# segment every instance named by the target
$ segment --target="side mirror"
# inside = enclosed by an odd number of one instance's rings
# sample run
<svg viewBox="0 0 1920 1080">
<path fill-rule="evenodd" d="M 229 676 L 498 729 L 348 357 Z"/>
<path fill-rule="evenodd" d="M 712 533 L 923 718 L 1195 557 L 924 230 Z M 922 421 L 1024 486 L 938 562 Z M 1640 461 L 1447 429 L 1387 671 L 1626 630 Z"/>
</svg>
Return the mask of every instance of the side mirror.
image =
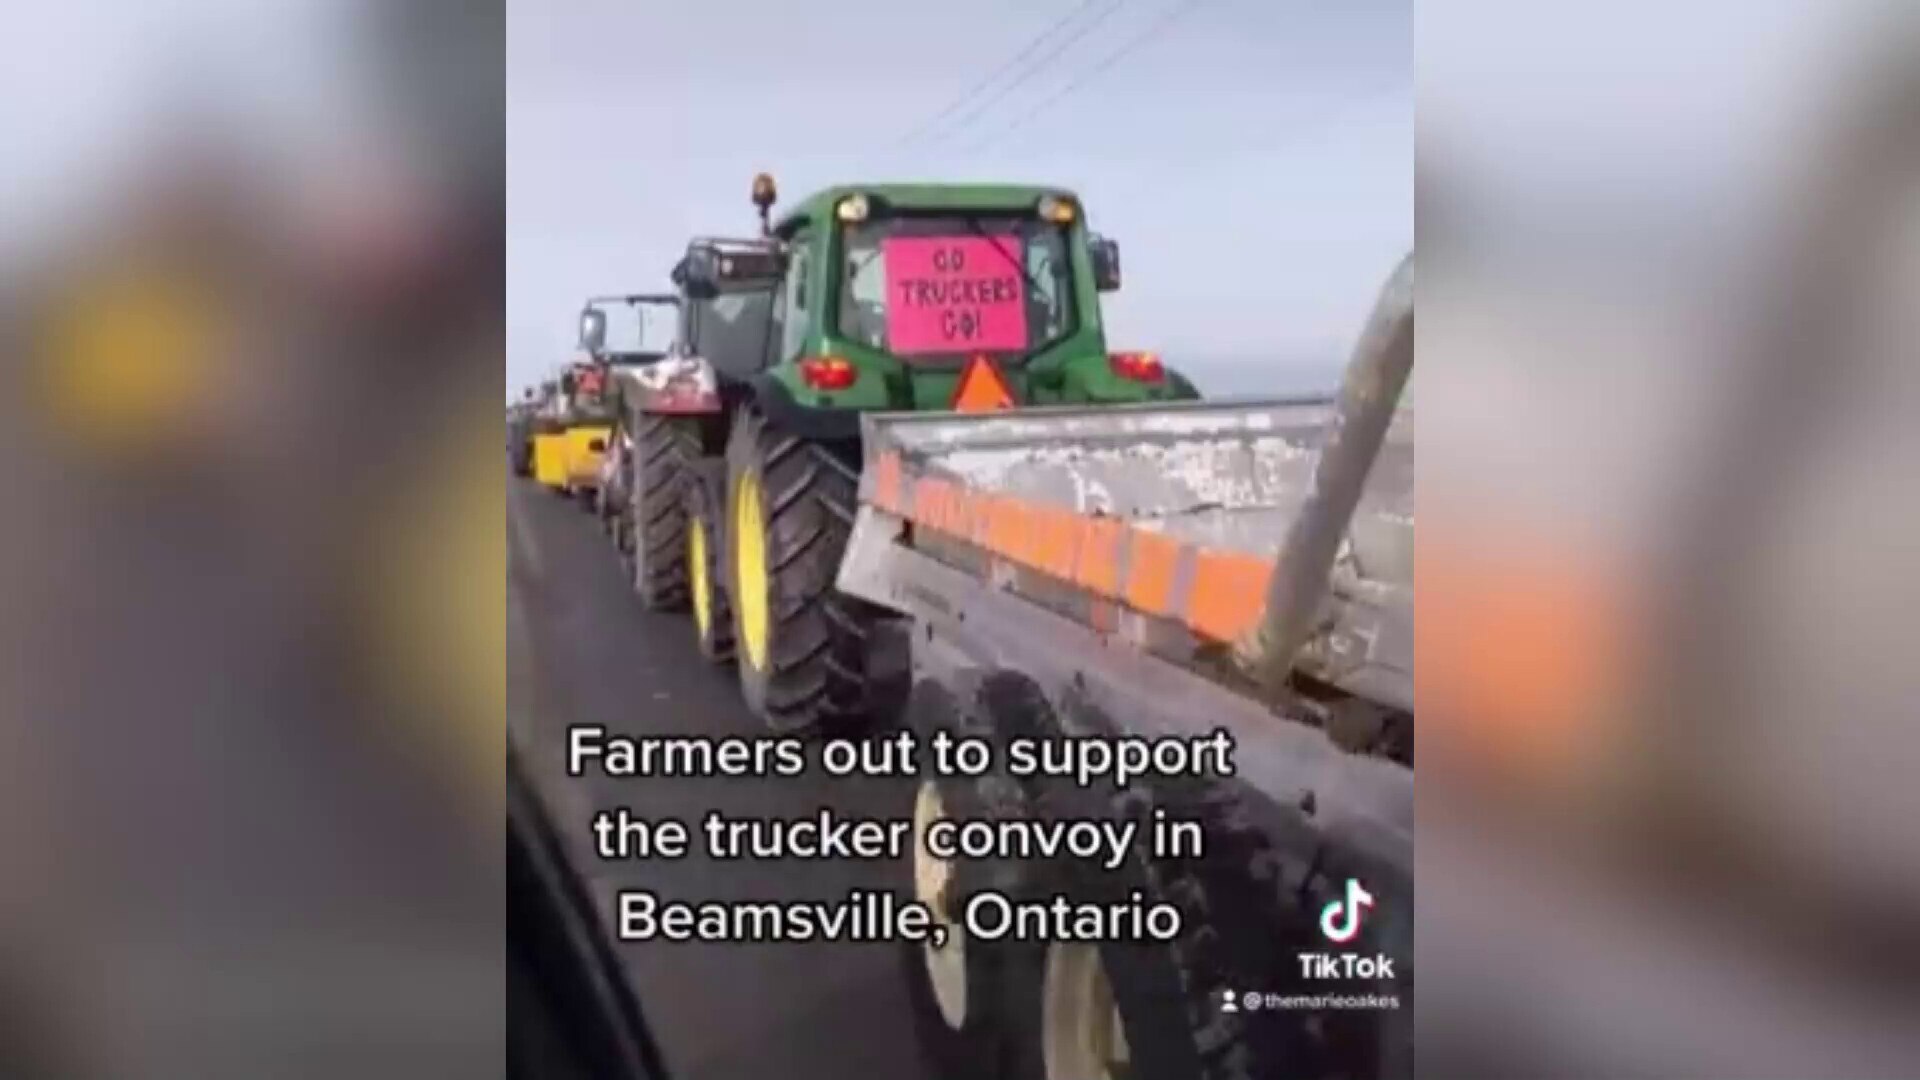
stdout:
<svg viewBox="0 0 1920 1080">
<path fill-rule="evenodd" d="M 604 348 L 606 333 L 606 317 L 604 312 L 595 308 L 588 308 L 583 310 L 580 317 L 579 344 L 584 351 L 593 356 L 599 356 Z"/>
<path fill-rule="evenodd" d="M 1097 290 L 1103 293 L 1117 291 L 1121 285 L 1121 267 L 1119 246 L 1115 240 L 1100 235 L 1088 238 Z"/>
</svg>

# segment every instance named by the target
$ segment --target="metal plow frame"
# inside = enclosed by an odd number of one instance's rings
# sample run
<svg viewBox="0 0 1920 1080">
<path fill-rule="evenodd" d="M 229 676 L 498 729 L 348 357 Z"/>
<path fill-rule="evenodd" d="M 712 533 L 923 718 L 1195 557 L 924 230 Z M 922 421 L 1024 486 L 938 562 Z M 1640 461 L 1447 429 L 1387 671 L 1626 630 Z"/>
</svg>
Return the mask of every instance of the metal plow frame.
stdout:
<svg viewBox="0 0 1920 1080">
<path fill-rule="evenodd" d="M 1281 545 L 1313 498 L 1323 444 L 1336 412 L 1331 398 L 1297 398 L 1277 401 L 1030 410 L 989 418 L 890 413 L 866 418 L 861 521 L 855 531 L 885 535 L 872 558 L 907 547 L 1096 631 L 1253 694 L 1260 669 L 1238 655 L 1238 646 L 1260 632 Z M 1332 598 L 1311 597 L 1322 613 L 1298 658 L 1304 670 L 1323 681 L 1399 708 L 1411 710 L 1411 445 L 1405 442 L 1345 533 L 1347 556 L 1332 573 Z M 870 589 L 848 562 L 839 585 L 863 597 Z"/>
</svg>

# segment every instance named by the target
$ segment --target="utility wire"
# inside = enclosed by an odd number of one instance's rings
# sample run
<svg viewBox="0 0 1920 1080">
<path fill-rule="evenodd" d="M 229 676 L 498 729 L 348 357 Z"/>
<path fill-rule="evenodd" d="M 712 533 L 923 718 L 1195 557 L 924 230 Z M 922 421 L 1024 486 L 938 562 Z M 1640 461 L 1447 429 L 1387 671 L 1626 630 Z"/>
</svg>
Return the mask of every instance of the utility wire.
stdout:
<svg viewBox="0 0 1920 1080">
<path fill-rule="evenodd" d="M 1010 124 L 990 133 L 969 147 L 968 152 L 977 152 L 988 148 L 1041 115 L 1089 83 L 1099 78 L 1128 56 L 1151 41 L 1174 23 L 1208 0 L 1187 0 L 1171 9 L 1141 32 L 1090 68 L 1086 70 Z"/>
<path fill-rule="evenodd" d="M 931 135 L 935 142 L 965 128 L 968 124 L 1046 68 L 1047 64 L 1099 26 L 1124 6 L 1127 0 L 1083 0 L 1083 2 L 1023 47 L 1013 58 L 982 81 L 971 87 L 928 121 L 917 127 L 901 142 L 902 149 L 924 136 Z M 1030 59 L 1027 69 L 961 114 L 955 122 L 942 130 L 941 122 L 1007 74 L 1015 72 Z M 1050 40 L 1085 14 L 1102 5 L 1106 6 L 1075 32 L 1054 43 L 1053 48 L 1040 55 L 1035 56 Z"/>
<path fill-rule="evenodd" d="M 1015 70 L 1047 41 L 1089 9 L 1108 0 L 1085 0 L 1030 41 L 1014 56 L 979 82 L 974 84 L 933 115 L 910 130 L 899 142 L 904 147 L 920 137 L 934 130 L 939 123 L 1003 76 Z"/>
<path fill-rule="evenodd" d="M 977 94 L 991 86 L 1002 77 L 1014 71 L 1046 42 L 1089 9 L 1108 0 L 1082 0 L 1084 1 L 1031 40 L 1009 60 L 949 102 L 937 112 L 911 129 L 899 142 L 904 147 L 934 130 L 940 122 L 967 103 Z"/>
</svg>

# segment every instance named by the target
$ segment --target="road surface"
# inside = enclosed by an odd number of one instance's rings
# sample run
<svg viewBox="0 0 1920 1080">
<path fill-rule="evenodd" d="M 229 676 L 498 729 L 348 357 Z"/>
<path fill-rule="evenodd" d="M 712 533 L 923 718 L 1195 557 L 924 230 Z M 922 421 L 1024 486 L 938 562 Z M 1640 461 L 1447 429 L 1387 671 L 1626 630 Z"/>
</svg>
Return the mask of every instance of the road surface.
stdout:
<svg viewBox="0 0 1920 1080">
<path fill-rule="evenodd" d="M 838 900 L 851 888 L 903 887 L 905 870 L 897 865 L 838 861 L 719 862 L 692 851 L 685 860 L 604 862 L 590 856 L 588 821 L 595 810 L 623 805 L 642 818 L 678 817 L 694 828 L 709 808 L 743 816 L 809 817 L 824 806 L 846 815 L 901 815 L 910 809 L 910 794 L 897 782 L 831 780 L 814 774 L 794 779 L 621 779 L 565 776 L 565 728 L 596 723 L 617 734 L 759 735 L 765 728 L 742 707 L 731 669 L 710 667 L 699 655 L 687 617 L 645 613 L 625 587 L 619 561 L 589 513 L 525 481 L 512 480 L 508 500 L 509 555 L 508 672 L 512 729 L 529 755 L 530 770 L 610 922 L 617 890 L 641 887 L 673 900 Z M 654 943 L 619 945 L 644 1011 L 677 1080 L 726 1080 L 746 1076 L 776 1076 L 786 1080 L 844 1080 L 850 1076 L 911 1080 L 932 1075 L 917 1055 L 897 946 L 832 943 L 737 945 Z"/>
</svg>

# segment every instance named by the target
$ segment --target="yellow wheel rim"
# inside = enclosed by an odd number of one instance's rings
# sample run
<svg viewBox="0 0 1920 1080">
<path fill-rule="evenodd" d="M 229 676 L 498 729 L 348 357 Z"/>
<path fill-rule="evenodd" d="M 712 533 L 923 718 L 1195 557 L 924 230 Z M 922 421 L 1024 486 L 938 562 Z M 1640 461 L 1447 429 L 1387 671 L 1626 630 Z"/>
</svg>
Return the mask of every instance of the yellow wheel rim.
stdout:
<svg viewBox="0 0 1920 1080">
<path fill-rule="evenodd" d="M 743 472 L 738 476 L 734 488 L 734 542 L 737 595 L 733 599 L 737 616 L 742 655 L 755 670 L 765 670 L 767 665 L 769 626 L 769 586 L 761 486 L 756 472 Z"/>
<path fill-rule="evenodd" d="M 703 640 L 710 634 L 712 617 L 704 523 L 698 517 L 689 519 L 687 533 L 687 554 L 692 596 L 693 612 L 697 628 Z"/>
</svg>

